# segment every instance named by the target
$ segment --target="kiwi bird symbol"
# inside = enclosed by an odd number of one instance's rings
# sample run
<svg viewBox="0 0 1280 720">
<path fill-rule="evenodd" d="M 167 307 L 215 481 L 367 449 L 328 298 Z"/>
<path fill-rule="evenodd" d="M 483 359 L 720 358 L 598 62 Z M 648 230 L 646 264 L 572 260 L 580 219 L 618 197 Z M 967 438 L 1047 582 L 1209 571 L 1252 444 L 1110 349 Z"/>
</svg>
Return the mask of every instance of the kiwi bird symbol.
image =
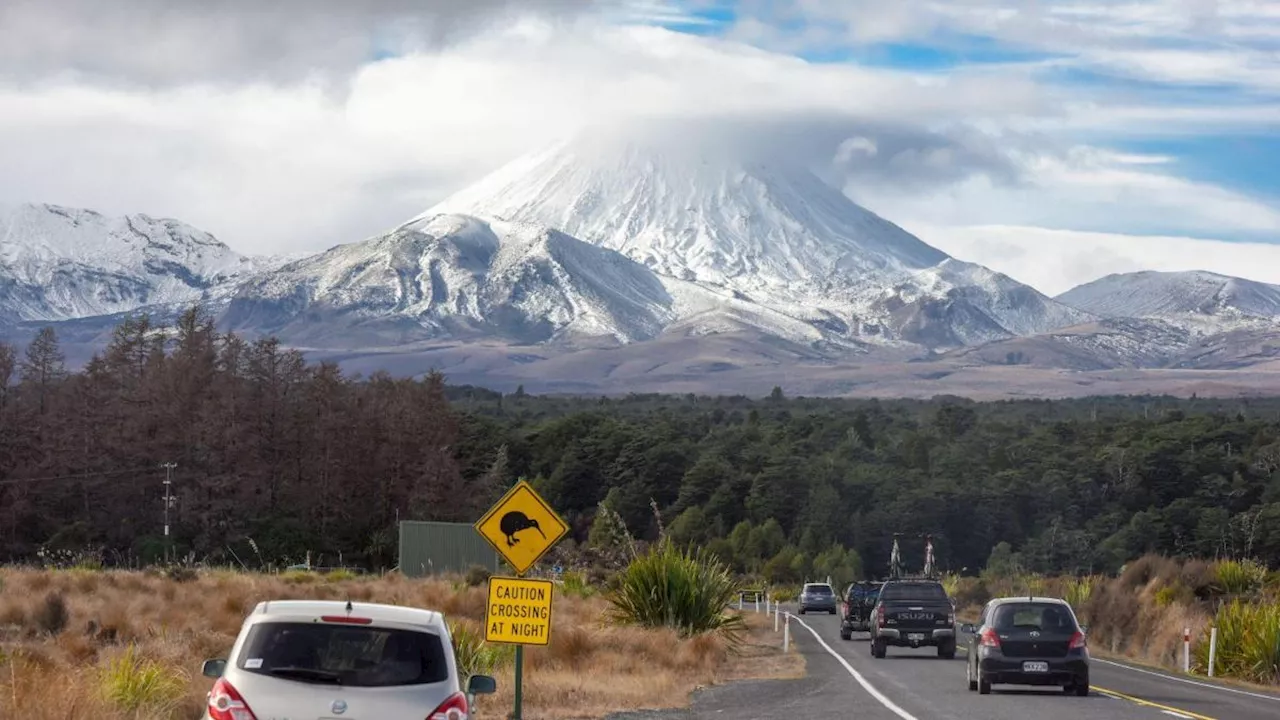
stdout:
<svg viewBox="0 0 1280 720">
<path fill-rule="evenodd" d="M 514 535 L 526 529 L 536 529 L 545 539 L 545 533 L 541 530 L 537 521 L 527 517 L 524 513 L 517 511 L 513 511 L 505 513 L 500 521 L 499 529 L 505 536 L 509 547 L 513 546 L 520 541 Z"/>
</svg>

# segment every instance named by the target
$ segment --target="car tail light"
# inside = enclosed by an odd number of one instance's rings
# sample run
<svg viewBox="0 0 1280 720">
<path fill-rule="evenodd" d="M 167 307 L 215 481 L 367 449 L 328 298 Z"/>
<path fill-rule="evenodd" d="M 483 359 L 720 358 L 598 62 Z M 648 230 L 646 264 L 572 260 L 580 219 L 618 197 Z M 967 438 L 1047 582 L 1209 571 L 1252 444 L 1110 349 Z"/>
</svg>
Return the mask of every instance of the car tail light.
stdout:
<svg viewBox="0 0 1280 720">
<path fill-rule="evenodd" d="M 321 616 L 321 621 L 331 623 L 357 624 L 362 625 L 371 624 L 372 620 L 371 618 L 344 616 Z"/>
<path fill-rule="evenodd" d="M 882 628 L 886 623 L 886 618 L 885 611 L 883 606 L 879 606 L 876 610 L 877 620 L 877 624 Z"/>
<path fill-rule="evenodd" d="M 466 696 L 461 693 L 456 693 L 451 696 L 428 716 L 425 720 L 468 720 L 468 706 Z"/>
<path fill-rule="evenodd" d="M 227 680 L 220 678 L 215 683 L 208 696 L 208 713 L 212 720 L 258 720 L 250 708 L 238 692 Z"/>
<path fill-rule="evenodd" d="M 1087 641 L 1085 635 L 1077 630 L 1073 635 L 1070 641 L 1069 648 L 1073 650 L 1078 649 L 1082 649 L 1087 647 Z"/>
<path fill-rule="evenodd" d="M 980 635 L 980 646 L 985 647 L 999 648 L 1001 646 L 999 637 L 995 630 L 990 628 L 985 628 Z"/>
</svg>

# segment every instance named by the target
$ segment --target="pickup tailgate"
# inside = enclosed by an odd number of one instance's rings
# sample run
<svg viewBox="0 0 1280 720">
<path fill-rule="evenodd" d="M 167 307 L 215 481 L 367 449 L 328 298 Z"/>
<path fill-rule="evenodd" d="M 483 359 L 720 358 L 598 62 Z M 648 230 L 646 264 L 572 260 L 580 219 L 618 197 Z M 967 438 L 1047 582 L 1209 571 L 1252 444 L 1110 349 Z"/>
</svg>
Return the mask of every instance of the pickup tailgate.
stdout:
<svg viewBox="0 0 1280 720">
<path fill-rule="evenodd" d="M 931 630 L 951 627 L 952 623 L 951 617 L 952 608 L 949 603 L 900 601 L 884 604 L 885 626 L 902 630 Z"/>
</svg>

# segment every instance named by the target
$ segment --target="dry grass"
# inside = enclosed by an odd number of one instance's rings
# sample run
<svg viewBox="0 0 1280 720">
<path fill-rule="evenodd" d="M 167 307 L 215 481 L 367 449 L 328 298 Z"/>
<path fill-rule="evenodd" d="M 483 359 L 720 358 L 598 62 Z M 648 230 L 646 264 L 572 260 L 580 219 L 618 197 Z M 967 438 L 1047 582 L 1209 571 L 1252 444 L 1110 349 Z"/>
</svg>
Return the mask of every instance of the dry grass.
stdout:
<svg viewBox="0 0 1280 720">
<path fill-rule="evenodd" d="M 222 657 L 230 648 L 246 613 L 258 602 L 269 599 L 347 599 L 427 607 L 442 611 L 449 619 L 481 627 L 486 589 L 448 581 L 413 581 L 394 575 L 381 578 L 336 580 L 210 571 L 184 583 L 141 572 L 0 570 L 0 717 L 48 720 L 106 719 L 155 720 L 198 717 L 211 682 L 198 673 L 205 658 Z M 731 657 L 720 639 L 705 636 L 682 640 L 672 631 L 610 626 L 605 620 L 607 605 L 599 597 L 557 596 L 551 645 L 525 649 L 524 714 L 529 720 L 600 717 L 613 710 L 681 706 L 695 687 L 751 677 L 785 677 L 804 673 L 799 655 L 782 656 L 779 639 L 761 614 L 746 613 L 751 629 L 741 653 Z M 504 718 L 512 705 L 512 667 L 498 668 L 499 694 L 481 699 L 478 718 Z M 65 606 L 65 623 L 50 623 L 50 598 L 58 595 Z"/>
</svg>

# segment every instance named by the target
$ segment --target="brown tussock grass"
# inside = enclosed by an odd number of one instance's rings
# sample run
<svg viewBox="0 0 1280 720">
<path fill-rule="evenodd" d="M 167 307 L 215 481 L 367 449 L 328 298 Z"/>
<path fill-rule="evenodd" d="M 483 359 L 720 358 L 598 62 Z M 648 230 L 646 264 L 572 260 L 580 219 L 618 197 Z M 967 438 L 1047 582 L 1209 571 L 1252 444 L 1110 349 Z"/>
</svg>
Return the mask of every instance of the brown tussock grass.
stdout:
<svg viewBox="0 0 1280 720">
<path fill-rule="evenodd" d="M 201 661 L 227 654 L 246 614 L 261 600 L 330 599 L 390 603 L 441 610 L 449 620 L 483 624 L 487 589 L 448 580 L 414 581 L 397 575 L 336 581 L 207 570 L 188 582 L 176 582 L 153 572 L 0 570 L 0 718 L 19 717 L 29 720 L 169 720 L 199 716 L 212 681 L 199 675 Z M 684 706 L 697 687 L 751 678 L 803 676 L 805 667 L 798 653 L 781 654 L 781 640 L 764 614 L 746 613 L 749 630 L 737 655 L 712 635 L 683 640 L 671 631 L 611 626 L 606 620 L 607 604 L 598 597 L 585 598 L 557 593 L 550 646 L 525 648 L 524 716 L 532 720 L 600 717 L 619 710 Z M 186 690 L 176 705 L 124 713 L 103 697 L 101 671 L 131 646 L 141 658 L 162 664 Z M 477 718 L 502 718 L 510 712 L 513 701 L 513 668 L 509 665 L 497 670 L 498 694 L 480 699 Z M 52 634 L 40 628 L 39 616 L 47 595 L 61 593 L 68 615 L 62 631 Z"/>
</svg>

